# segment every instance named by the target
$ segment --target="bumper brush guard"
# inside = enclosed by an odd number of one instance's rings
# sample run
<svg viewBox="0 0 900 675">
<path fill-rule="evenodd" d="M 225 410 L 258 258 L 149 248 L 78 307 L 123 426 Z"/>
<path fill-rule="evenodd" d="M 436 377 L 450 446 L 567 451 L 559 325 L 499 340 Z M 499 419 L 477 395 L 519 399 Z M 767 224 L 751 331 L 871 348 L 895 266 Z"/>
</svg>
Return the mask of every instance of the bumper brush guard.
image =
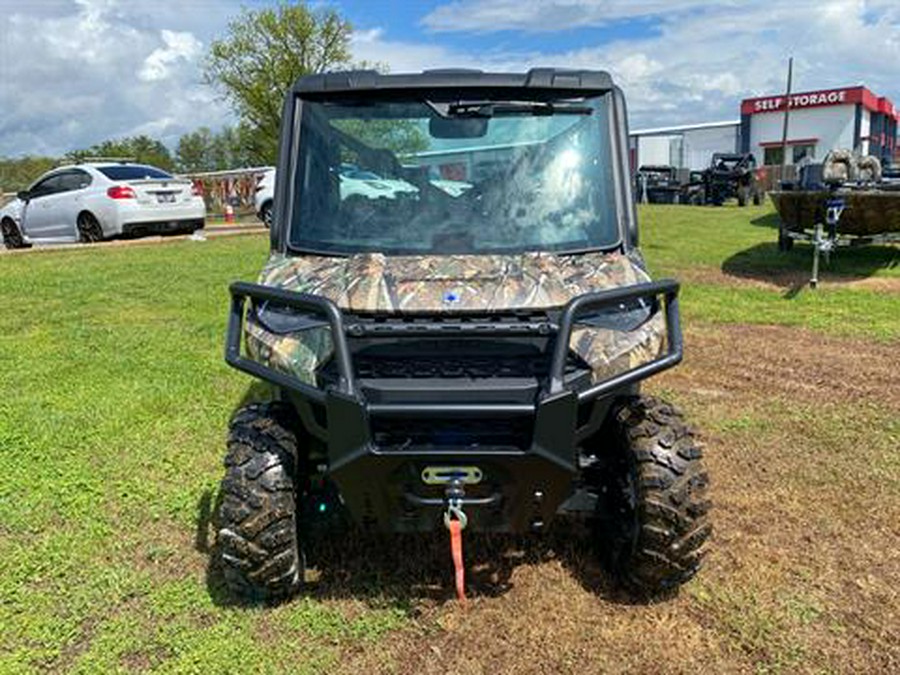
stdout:
<svg viewBox="0 0 900 675">
<path fill-rule="evenodd" d="M 244 282 L 232 283 L 225 358 L 229 365 L 281 387 L 309 405 L 323 407 L 327 424 L 328 469 L 352 515 L 363 525 L 398 531 L 429 530 L 443 511 L 450 524 L 464 520 L 457 515 L 465 507 L 482 507 L 466 519 L 484 530 L 526 532 L 550 520 L 570 492 L 579 469 L 576 451 L 579 408 L 679 363 L 684 355 L 678 308 L 678 282 L 662 280 L 580 295 L 567 302 L 557 319 L 533 325 L 475 322 L 443 326 L 441 322 L 402 324 L 394 328 L 368 327 L 344 315 L 335 303 L 323 297 Z M 549 371 L 532 402 L 441 402 L 440 390 L 423 390 L 417 400 L 369 401 L 363 392 L 354 368 L 349 339 L 369 335 L 397 340 L 417 337 L 484 338 L 521 337 L 524 331 L 549 339 Z M 619 308 L 622 303 L 644 299 L 654 301 L 663 296 L 667 352 L 658 358 L 577 391 L 566 386 L 566 369 L 571 333 L 579 319 L 594 312 Z M 241 344 L 248 298 L 254 307 L 266 302 L 318 317 L 330 330 L 336 376 L 335 384 L 320 388 L 243 356 Z M 370 420 L 374 418 L 466 420 L 509 420 L 531 418 L 533 429 L 529 447 L 520 449 L 509 447 L 380 447 L 374 442 Z M 503 474 L 504 491 L 483 484 L 480 494 L 466 496 L 463 481 L 456 481 L 446 494 L 419 495 L 398 486 L 393 492 L 384 488 L 409 466 L 419 465 L 415 481 L 425 483 L 425 471 L 444 463 L 469 469 L 483 467 L 487 484 L 492 468 Z"/>
</svg>

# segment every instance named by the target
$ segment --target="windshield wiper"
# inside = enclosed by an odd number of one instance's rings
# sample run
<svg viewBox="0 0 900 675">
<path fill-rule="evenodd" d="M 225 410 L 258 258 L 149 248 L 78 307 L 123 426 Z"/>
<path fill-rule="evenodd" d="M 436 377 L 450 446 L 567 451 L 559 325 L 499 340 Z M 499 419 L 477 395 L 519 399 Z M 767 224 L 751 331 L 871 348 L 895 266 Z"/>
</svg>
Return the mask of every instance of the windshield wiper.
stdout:
<svg viewBox="0 0 900 675">
<path fill-rule="evenodd" d="M 425 102 L 441 116 L 446 118 L 455 117 L 478 117 L 489 118 L 497 116 L 516 115 L 547 116 L 558 115 L 590 115 L 594 111 L 590 106 L 562 103 L 540 102 L 507 102 L 473 101 L 438 105 L 431 102 Z"/>
</svg>

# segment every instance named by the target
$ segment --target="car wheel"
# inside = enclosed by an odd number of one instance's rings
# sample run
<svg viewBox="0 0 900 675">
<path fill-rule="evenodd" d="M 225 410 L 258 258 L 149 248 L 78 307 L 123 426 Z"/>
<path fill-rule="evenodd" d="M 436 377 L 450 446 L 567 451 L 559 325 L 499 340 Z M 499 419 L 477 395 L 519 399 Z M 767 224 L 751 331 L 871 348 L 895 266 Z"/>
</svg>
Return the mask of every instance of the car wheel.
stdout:
<svg viewBox="0 0 900 675">
<path fill-rule="evenodd" d="M 102 241 L 104 238 L 104 234 L 101 225 L 94 215 L 88 212 L 83 212 L 78 216 L 77 223 L 78 238 L 80 243 L 90 243 Z"/>
<path fill-rule="evenodd" d="M 4 246 L 8 249 L 26 248 L 27 246 L 17 224 L 9 218 L 5 218 L 0 225 L 0 233 L 2 233 L 2 239 Z"/>
<path fill-rule="evenodd" d="M 267 201 L 262 207 L 260 213 L 260 217 L 263 223 L 266 228 L 271 229 L 272 213 L 272 203 Z"/>
</svg>

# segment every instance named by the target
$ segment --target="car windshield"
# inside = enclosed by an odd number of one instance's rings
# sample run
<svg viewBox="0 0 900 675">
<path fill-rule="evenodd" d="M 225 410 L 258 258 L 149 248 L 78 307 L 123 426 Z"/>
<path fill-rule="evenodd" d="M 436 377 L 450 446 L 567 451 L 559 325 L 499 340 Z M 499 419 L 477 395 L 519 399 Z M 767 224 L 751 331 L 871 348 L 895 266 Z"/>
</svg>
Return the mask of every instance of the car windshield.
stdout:
<svg viewBox="0 0 900 675">
<path fill-rule="evenodd" d="M 303 100 L 289 244 L 295 250 L 343 254 L 378 251 L 387 254 L 497 253 L 527 251 L 574 251 L 612 248 L 620 244 L 610 143 L 609 94 L 583 98 L 526 100 L 424 99 L 421 94 L 408 94 L 408 100 Z"/>
<path fill-rule="evenodd" d="M 153 179 L 172 179 L 171 174 L 150 166 L 140 165 L 116 165 L 110 166 L 97 167 L 97 170 L 111 180 L 118 181 Z"/>
</svg>

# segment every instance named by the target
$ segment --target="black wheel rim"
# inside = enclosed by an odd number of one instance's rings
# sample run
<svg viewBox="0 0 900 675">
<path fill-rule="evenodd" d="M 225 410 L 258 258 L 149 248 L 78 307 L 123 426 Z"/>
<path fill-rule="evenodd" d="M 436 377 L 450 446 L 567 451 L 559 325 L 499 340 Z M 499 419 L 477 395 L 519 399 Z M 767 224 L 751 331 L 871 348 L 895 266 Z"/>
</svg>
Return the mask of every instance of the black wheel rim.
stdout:
<svg viewBox="0 0 900 675">
<path fill-rule="evenodd" d="M 80 240 L 85 243 L 91 243 L 101 241 L 103 236 L 102 231 L 98 221 L 93 216 L 87 215 L 83 215 L 79 218 L 78 227 Z"/>
<path fill-rule="evenodd" d="M 15 224 L 5 220 L 0 226 L 0 233 L 2 233 L 2 237 L 3 243 L 6 247 L 11 249 L 16 248 L 20 248 L 24 246 L 24 240 L 21 234 Z"/>
<path fill-rule="evenodd" d="M 618 574 L 633 551 L 639 534 L 637 500 L 638 502 L 636 469 L 625 453 L 620 450 L 600 464 L 593 480 L 598 489 L 598 513 L 594 523 L 601 547 L 600 556 L 608 570 Z"/>
</svg>

